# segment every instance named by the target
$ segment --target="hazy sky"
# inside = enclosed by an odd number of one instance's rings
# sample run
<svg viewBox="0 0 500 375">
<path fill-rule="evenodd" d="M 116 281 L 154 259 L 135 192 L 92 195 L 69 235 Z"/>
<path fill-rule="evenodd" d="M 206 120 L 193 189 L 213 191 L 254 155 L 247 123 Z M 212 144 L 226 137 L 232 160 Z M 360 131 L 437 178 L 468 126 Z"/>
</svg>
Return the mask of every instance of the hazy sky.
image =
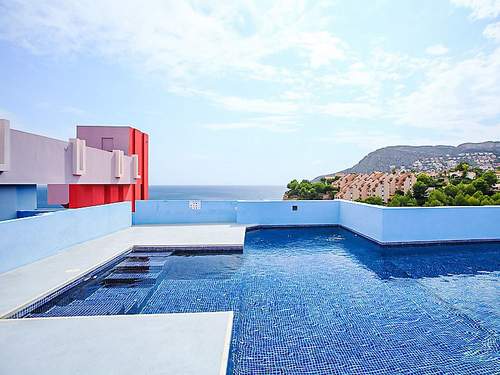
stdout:
<svg viewBox="0 0 500 375">
<path fill-rule="evenodd" d="M 401 0 L 385 1 L 365 0 L 285 2 L 206 1 L 86 1 L 0 0 L 0 117 L 10 118 L 12 127 L 64 139 L 74 136 L 74 124 L 130 124 L 150 134 L 151 184 L 284 184 L 293 178 L 308 178 L 350 166 L 376 147 L 399 144 L 445 144 L 500 139 L 500 0 Z"/>
</svg>

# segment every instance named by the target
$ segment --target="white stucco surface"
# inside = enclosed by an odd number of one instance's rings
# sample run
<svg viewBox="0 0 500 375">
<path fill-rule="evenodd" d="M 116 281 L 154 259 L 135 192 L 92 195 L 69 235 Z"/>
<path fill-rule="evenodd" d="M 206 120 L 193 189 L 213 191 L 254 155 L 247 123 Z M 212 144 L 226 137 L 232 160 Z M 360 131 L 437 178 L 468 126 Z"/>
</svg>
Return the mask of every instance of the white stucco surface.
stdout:
<svg viewBox="0 0 500 375">
<path fill-rule="evenodd" d="M 24 375 L 37 374 L 50 374 L 55 375 L 78 374 L 135 375 L 139 374 L 206 375 L 226 375 L 226 370 L 233 316 L 233 312 L 216 312 L 212 313 L 136 315 L 48 318 L 9 320 L 0 320 L 0 373 Z"/>
<path fill-rule="evenodd" d="M 67 248 L 54 255 L 4 273 L 0 274 L 0 318 L 8 316 L 39 299 L 44 297 L 129 250 L 134 246 L 211 247 L 230 250 L 243 247 L 245 235 L 245 226 L 233 224 L 216 224 L 212 225 L 169 225 L 135 226 L 89 241 Z"/>
</svg>

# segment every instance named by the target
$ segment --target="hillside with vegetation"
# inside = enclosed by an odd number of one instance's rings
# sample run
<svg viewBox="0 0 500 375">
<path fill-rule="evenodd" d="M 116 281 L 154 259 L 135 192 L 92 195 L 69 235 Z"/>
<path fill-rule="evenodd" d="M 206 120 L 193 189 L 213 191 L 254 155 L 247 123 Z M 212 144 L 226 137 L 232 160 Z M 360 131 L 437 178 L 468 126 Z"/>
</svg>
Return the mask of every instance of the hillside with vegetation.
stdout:
<svg viewBox="0 0 500 375">
<path fill-rule="evenodd" d="M 417 174 L 417 180 L 411 189 L 406 194 L 398 190 L 386 205 L 391 207 L 418 206 L 430 207 L 435 206 L 468 206 L 491 205 L 500 205 L 500 191 L 496 191 L 498 181 L 496 173 L 490 170 L 486 171 L 472 167 L 465 163 L 461 163 L 454 169 L 434 177 L 424 173 Z M 327 180 L 323 178 L 318 182 L 292 180 L 287 186 L 289 190 L 284 194 L 284 199 L 309 199 L 313 200 L 320 199 L 334 199 L 337 190 L 331 185 L 334 180 Z M 381 197 L 370 197 L 359 202 L 377 205 L 385 205 Z"/>
<path fill-rule="evenodd" d="M 445 165 L 447 161 L 457 160 L 456 163 L 465 162 L 474 167 L 480 167 L 485 168 L 479 161 L 483 155 L 479 153 L 489 153 L 494 159 L 493 164 L 500 162 L 500 142 L 496 141 L 488 141 L 479 143 L 466 143 L 456 146 L 448 146 L 444 145 L 432 146 L 390 146 L 378 149 L 368 154 L 360 161 L 352 167 L 337 173 L 370 173 L 376 171 L 389 172 L 394 168 L 399 168 L 404 167 L 408 170 L 422 171 L 419 162 L 431 162 L 439 157 Z M 335 175 L 335 173 L 328 174 L 316 177 L 313 182 L 321 181 L 321 178 Z M 416 167 L 413 165 L 417 163 Z"/>
<path fill-rule="evenodd" d="M 500 192 L 494 190 L 498 181 L 495 172 L 491 171 L 486 171 L 476 168 L 471 168 L 468 164 L 462 163 L 447 176 L 432 177 L 424 173 L 419 174 L 415 183 L 411 191 L 406 194 L 397 194 L 388 202 L 388 206 L 394 207 L 403 206 L 467 206 L 490 205 L 500 205 Z"/>
</svg>

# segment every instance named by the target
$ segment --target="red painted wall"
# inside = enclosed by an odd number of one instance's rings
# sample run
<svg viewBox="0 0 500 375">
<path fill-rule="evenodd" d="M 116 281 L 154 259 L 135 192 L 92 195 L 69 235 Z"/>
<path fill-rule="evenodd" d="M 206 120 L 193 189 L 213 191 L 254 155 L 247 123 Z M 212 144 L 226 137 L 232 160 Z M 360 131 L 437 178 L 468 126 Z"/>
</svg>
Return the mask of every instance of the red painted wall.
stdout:
<svg viewBox="0 0 500 375">
<path fill-rule="evenodd" d="M 133 195 L 134 185 L 130 184 L 114 185 L 99 185 L 69 184 L 69 208 L 80 208 L 85 207 L 133 200 Z"/>
</svg>

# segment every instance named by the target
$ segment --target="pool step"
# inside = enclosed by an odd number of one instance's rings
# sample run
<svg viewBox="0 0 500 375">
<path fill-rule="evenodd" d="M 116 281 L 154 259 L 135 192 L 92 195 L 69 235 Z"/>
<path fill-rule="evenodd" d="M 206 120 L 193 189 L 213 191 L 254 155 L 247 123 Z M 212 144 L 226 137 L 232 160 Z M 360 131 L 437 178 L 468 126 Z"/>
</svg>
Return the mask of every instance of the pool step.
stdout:
<svg viewBox="0 0 500 375">
<path fill-rule="evenodd" d="M 168 259 L 153 258 L 155 259 L 142 260 L 138 260 L 128 259 L 118 264 L 114 269 L 123 270 L 129 270 L 133 271 L 137 269 L 144 270 L 148 270 L 152 268 L 160 268 L 164 266 Z"/>
<path fill-rule="evenodd" d="M 69 316 L 104 315 L 126 314 L 130 312 L 134 309 L 137 311 L 147 298 L 150 292 L 150 288 L 126 288 L 112 287 L 99 289 L 84 300 L 76 300 L 65 306 L 55 306 L 44 313 L 31 314 L 31 317 L 46 317 Z"/>
<path fill-rule="evenodd" d="M 127 313 L 133 309 L 141 306 L 148 296 L 150 292 L 150 288 L 136 288 L 138 287 L 131 288 L 110 287 L 106 288 L 99 289 L 85 300 L 90 302 L 95 301 L 99 301 L 102 303 L 106 303 L 106 301 L 113 300 L 119 301 L 124 307 L 124 312 Z"/>
<path fill-rule="evenodd" d="M 173 249 L 172 246 L 166 247 L 155 247 L 139 246 L 141 247 L 136 247 L 131 251 L 134 252 L 152 253 L 156 253 L 170 255 L 177 249 Z"/>
<path fill-rule="evenodd" d="M 109 300 L 105 301 L 98 301 L 76 300 L 65 306 L 55 306 L 46 312 L 39 314 L 32 314 L 32 317 L 46 317 L 69 316 L 103 315 L 113 315 L 125 313 L 125 308 L 122 302 Z"/>
<path fill-rule="evenodd" d="M 137 251 L 133 251 L 126 255 L 126 258 L 141 258 L 160 257 L 166 257 L 170 256 L 173 252 L 153 252 Z"/>
<path fill-rule="evenodd" d="M 114 272 L 105 277 L 103 281 L 106 284 L 126 284 L 138 282 L 149 282 L 154 283 L 159 276 L 162 271 L 158 271 L 154 272 L 150 271 L 145 273 L 137 272 Z"/>
</svg>

